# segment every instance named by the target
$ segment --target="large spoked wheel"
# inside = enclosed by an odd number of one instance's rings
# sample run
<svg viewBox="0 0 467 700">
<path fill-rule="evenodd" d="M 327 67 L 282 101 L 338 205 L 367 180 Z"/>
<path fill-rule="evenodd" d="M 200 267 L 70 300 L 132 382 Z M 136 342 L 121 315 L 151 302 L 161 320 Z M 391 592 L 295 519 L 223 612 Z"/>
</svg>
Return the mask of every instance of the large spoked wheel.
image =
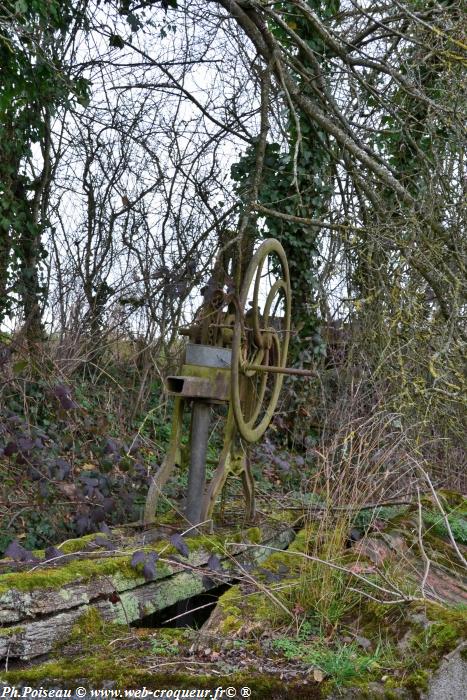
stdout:
<svg viewBox="0 0 467 700">
<path fill-rule="evenodd" d="M 283 247 L 277 239 L 268 239 L 261 244 L 249 264 L 240 293 L 232 345 L 232 405 L 238 430 L 242 438 L 249 442 L 257 441 L 267 429 L 276 408 L 283 380 L 283 373 L 268 371 L 267 367 L 286 368 L 291 323 L 291 297 L 290 278 L 287 260 Z"/>
</svg>

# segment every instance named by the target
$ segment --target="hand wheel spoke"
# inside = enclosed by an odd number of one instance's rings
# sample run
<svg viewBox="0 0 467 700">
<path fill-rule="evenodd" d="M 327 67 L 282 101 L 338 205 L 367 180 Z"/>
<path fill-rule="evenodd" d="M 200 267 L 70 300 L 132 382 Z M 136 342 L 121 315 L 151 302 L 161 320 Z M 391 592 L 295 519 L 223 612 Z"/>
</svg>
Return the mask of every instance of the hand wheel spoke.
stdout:
<svg viewBox="0 0 467 700">
<path fill-rule="evenodd" d="M 239 433 L 246 440 L 250 442 L 258 440 L 266 430 L 272 418 L 278 401 L 283 379 L 282 373 L 267 372 L 267 366 L 286 367 L 290 329 L 291 301 L 290 278 L 286 257 L 282 246 L 276 239 L 269 239 L 260 246 L 254 255 L 246 272 L 240 295 L 233 337 L 232 354 L 232 404 Z M 264 288 L 265 282 L 273 275 L 272 270 L 276 278 L 267 292 Z M 247 310 L 248 298 L 253 284 L 253 300 Z M 262 299 L 264 303 L 263 312 L 259 311 Z M 269 271 L 263 275 L 263 268 Z M 282 315 L 277 315 L 280 308 Z"/>
</svg>

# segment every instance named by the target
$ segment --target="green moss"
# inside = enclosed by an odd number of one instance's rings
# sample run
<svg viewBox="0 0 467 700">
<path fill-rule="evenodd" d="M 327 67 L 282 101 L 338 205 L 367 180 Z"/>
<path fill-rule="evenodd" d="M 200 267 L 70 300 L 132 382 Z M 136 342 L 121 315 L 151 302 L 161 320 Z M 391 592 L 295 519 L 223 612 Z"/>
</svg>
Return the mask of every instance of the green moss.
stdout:
<svg viewBox="0 0 467 700">
<path fill-rule="evenodd" d="M 57 547 L 61 552 L 63 554 L 73 554 L 79 552 L 88 552 L 87 546 L 96 539 L 96 537 L 103 536 L 99 533 L 94 533 L 80 537 L 68 540 L 64 542 Z M 45 554 L 45 550 L 41 549 L 37 549 L 32 552 L 37 558 L 44 558 Z"/>
<path fill-rule="evenodd" d="M 400 700 L 400 693 L 396 691 L 394 691 L 388 688 L 384 688 L 384 696 L 385 700 Z M 399 689 L 399 686 L 396 687 Z"/>
<path fill-rule="evenodd" d="M 282 525 L 292 525 L 298 522 L 297 509 L 285 509 L 278 511 L 268 511 L 268 517 L 271 521 L 278 522 Z M 304 513 L 306 510 L 306 505 L 304 505 Z"/>
<path fill-rule="evenodd" d="M 72 629 L 71 638 L 81 637 L 83 635 L 90 637 L 103 634 L 105 624 L 99 612 L 96 608 L 91 607 L 79 618 Z"/>
<path fill-rule="evenodd" d="M 440 489 L 438 495 L 445 508 L 451 511 L 456 511 L 458 515 L 462 515 L 467 516 L 467 498 L 463 495 L 458 492 L 445 489 Z"/>
<path fill-rule="evenodd" d="M 241 621 L 240 616 L 232 613 L 226 616 L 223 620 L 219 626 L 219 630 L 221 634 L 228 635 L 233 633 L 238 632 L 241 626 Z M 240 613 L 240 609 L 238 612 Z"/>
<path fill-rule="evenodd" d="M 368 529 L 375 520 L 386 522 L 400 522 L 410 509 L 410 506 L 382 506 L 372 509 L 366 509 L 357 513 L 354 522 L 354 526 L 364 530 Z"/>
<path fill-rule="evenodd" d="M 213 534 L 201 534 L 194 537 L 186 537 L 184 540 L 189 550 L 190 555 L 201 550 L 211 553 L 224 554 L 226 553 L 225 542 L 225 537 Z M 178 554 L 177 550 L 170 543 L 168 547 L 164 552 L 164 554 Z"/>
<path fill-rule="evenodd" d="M 63 680 L 69 680 L 83 678 L 87 678 L 96 682 L 115 678 L 115 667 L 111 660 L 105 660 L 95 657 L 83 657 L 81 658 L 65 659 L 49 662 L 27 669 L 23 669 L 9 672 L 3 675 L 4 679 L 14 683 L 23 682 L 36 682 L 44 679 Z"/>
<path fill-rule="evenodd" d="M 191 631 L 167 628 L 158 630 L 155 635 L 153 629 L 134 629 L 130 631 L 126 623 L 110 623 L 104 620 L 96 608 L 88 608 L 80 617 L 74 625 L 64 647 L 62 641 L 56 652 L 68 648 L 72 649 L 75 656 L 80 649 L 80 654 L 99 656 L 101 661 L 107 661 L 109 657 L 109 641 L 124 638 L 129 639 L 131 650 L 130 654 L 135 663 L 143 660 L 150 654 L 169 655 L 178 652 L 180 642 L 189 636 Z M 128 651 L 123 650 L 127 655 Z"/>
<path fill-rule="evenodd" d="M 447 517 L 451 531 L 455 541 L 460 544 L 467 545 L 467 519 L 459 514 L 452 512 L 447 515 Z M 423 513 L 423 520 L 426 526 L 428 526 L 433 533 L 444 538 L 450 537 L 446 526 L 444 518 L 439 511 L 425 511 Z"/>
<path fill-rule="evenodd" d="M 208 534 L 201 534 L 190 537 L 184 537 L 184 540 L 189 550 L 190 554 L 203 550 L 209 553 L 215 553 L 225 555 L 230 551 L 228 547 L 226 548 L 226 541 L 242 544 L 242 542 L 260 544 L 262 540 L 262 533 L 260 527 L 253 527 L 246 530 L 239 530 L 235 532 Z M 176 549 L 173 545 L 165 543 L 159 548 L 164 550 L 164 554 L 178 554 Z"/>
<path fill-rule="evenodd" d="M 149 653 L 154 655 L 171 657 L 176 656 L 180 653 L 180 642 L 183 637 L 183 634 L 156 634 L 151 637 L 150 642 Z M 144 652 L 147 656 L 148 651 Z"/>
<path fill-rule="evenodd" d="M 316 531 L 314 527 L 308 527 L 299 531 L 290 545 L 287 550 L 276 552 L 272 552 L 265 562 L 262 563 L 262 567 L 272 570 L 276 569 L 281 565 L 285 565 L 293 570 L 300 571 L 303 565 L 304 559 L 300 556 L 293 556 L 294 552 L 302 554 L 308 551 L 310 542 L 313 538 Z"/>
<path fill-rule="evenodd" d="M 178 641 L 180 643 L 183 641 L 187 641 L 193 637 L 194 633 L 190 628 L 173 628 L 168 627 L 164 628 L 158 628 L 154 633 L 154 630 L 141 628 L 140 632 L 147 632 L 151 638 L 163 639 L 168 642 Z"/>
<path fill-rule="evenodd" d="M 19 634 L 23 632 L 25 628 L 21 626 L 16 626 L 14 627 L 0 627 L 0 636 L 13 636 L 17 634 Z"/>
<path fill-rule="evenodd" d="M 94 541 L 96 537 L 101 536 L 100 533 L 93 533 L 93 534 L 82 536 L 81 538 L 71 539 L 63 543 L 58 547 L 63 554 L 69 554 L 84 551 L 86 551 L 86 547 L 89 543 Z"/>
<path fill-rule="evenodd" d="M 301 530 L 297 535 L 294 541 L 288 551 L 295 551 L 305 553 L 308 551 L 310 542 L 313 541 L 318 531 L 318 524 L 311 524 Z"/>
<path fill-rule="evenodd" d="M 250 542 L 253 543 L 259 544 L 260 543 L 262 539 L 262 535 L 261 531 L 259 527 L 252 527 L 247 530 L 245 534 L 246 539 Z"/>
<path fill-rule="evenodd" d="M 233 635 L 239 632 L 243 625 L 246 618 L 246 612 L 247 602 L 244 596 L 242 596 L 239 586 L 233 586 L 220 597 L 218 603 L 218 609 L 222 617 L 219 626 L 219 632 L 224 635 Z"/>
<path fill-rule="evenodd" d="M 403 679 L 403 685 L 407 688 L 416 691 L 427 691 L 430 675 L 428 671 L 420 669 L 410 674 Z"/>
<path fill-rule="evenodd" d="M 0 575 L 0 596 L 12 589 L 20 591 L 30 591 L 43 588 L 60 588 L 71 583 L 85 582 L 101 576 L 111 577 L 118 591 L 121 587 L 126 588 L 125 582 L 143 578 L 139 569 L 134 569 L 130 564 L 133 551 L 131 549 L 128 554 L 107 559 L 73 559 L 67 562 L 64 558 L 62 565 L 55 567 L 44 567 L 30 572 L 10 573 Z M 211 543 L 212 548 L 219 547 L 222 540 L 205 536 L 186 541 L 192 551 L 203 548 L 206 543 Z M 154 551 L 164 555 L 176 552 L 175 548 L 165 540 L 160 540 L 152 545 L 140 548 L 147 552 Z M 67 543 L 74 551 L 80 551 L 84 540 L 91 541 L 96 535 L 90 535 Z M 166 563 L 159 562 L 157 568 L 160 577 L 171 574 L 171 569 Z"/>
<path fill-rule="evenodd" d="M 0 595 L 11 589 L 23 591 L 29 591 L 39 588 L 58 588 L 72 582 L 79 581 L 87 581 L 100 575 L 104 576 L 119 575 L 128 579 L 140 578 L 139 574 L 129 564 L 131 559 L 132 551 L 128 551 L 128 555 L 124 555 L 105 560 L 81 559 L 63 560 L 58 567 L 41 568 L 31 572 L 9 573 L 0 576 Z M 184 538 L 191 556 L 200 551 L 225 555 L 227 550 L 225 546 L 226 534 L 202 534 L 192 537 Z M 228 540 L 240 543 L 245 542 L 261 544 L 262 534 L 260 527 L 254 527 L 247 530 L 227 534 Z M 61 551 L 65 554 L 73 554 L 77 552 L 85 551 L 87 545 L 97 537 L 99 532 L 79 538 L 70 540 L 60 546 Z M 140 547 L 146 552 L 154 551 L 162 555 L 178 554 L 176 548 L 166 540 L 160 540 L 146 547 Z M 170 573 L 169 569 L 163 573 Z"/>
<path fill-rule="evenodd" d="M 160 524 L 174 525 L 180 523 L 181 526 L 185 524 L 185 521 L 181 517 L 179 513 L 175 509 L 171 509 L 166 512 L 162 514 L 157 514 L 157 522 Z"/>
<path fill-rule="evenodd" d="M 238 585 L 233 586 L 228 590 L 220 597 L 218 601 L 218 605 L 223 612 L 227 615 L 233 615 L 237 616 L 237 617 L 241 615 L 241 610 L 238 604 L 242 602 L 242 596 Z"/>
<path fill-rule="evenodd" d="M 61 588 L 67 584 L 87 581 L 100 576 L 107 576 L 112 577 L 117 589 L 119 588 L 118 583 L 124 580 L 133 580 L 141 577 L 130 565 L 130 557 L 123 556 L 101 560 L 73 560 L 57 568 L 43 568 L 28 572 L 8 573 L 0 576 L 0 595 L 6 594 L 13 589 L 20 591 L 31 591 L 37 589 Z"/>
<path fill-rule="evenodd" d="M 395 643 L 404 636 L 409 626 L 408 613 L 410 612 L 410 608 L 404 604 L 387 606 L 381 603 L 368 600 L 361 606 L 359 626 L 361 634 L 367 638 L 372 639 L 377 639 L 383 636 L 392 642 Z"/>
<path fill-rule="evenodd" d="M 110 577 L 118 591 L 128 587 L 128 581 L 143 580 L 141 567 L 135 569 L 130 566 L 132 551 L 125 555 L 106 559 L 76 558 L 69 560 L 64 559 L 60 566 L 39 568 L 31 572 L 9 573 L 0 576 L 0 596 L 13 589 L 25 592 L 41 589 L 58 589 L 72 583 L 84 582 L 103 576 Z M 225 534 L 206 535 L 202 534 L 195 537 L 184 538 L 190 553 L 190 559 L 200 551 L 225 555 Z M 233 536 L 228 534 L 229 541 L 261 543 L 262 532 L 258 526 L 245 531 L 240 531 Z M 62 552 L 72 553 L 83 550 L 87 544 L 95 538 L 96 533 L 62 544 Z M 164 556 L 177 553 L 176 547 L 165 540 L 160 540 L 147 547 L 143 547 L 144 551 L 155 551 Z M 162 577 L 171 573 L 169 565 L 159 561 L 158 566 L 158 575 Z"/>
<path fill-rule="evenodd" d="M 258 630 L 259 627 L 266 628 L 270 628 L 277 616 L 277 607 L 271 599 L 260 591 L 253 592 L 245 596 L 238 585 L 232 587 L 219 598 L 218 605 L 222 618 L 219 624 L 219 629 L 221 633 L 232 635 L 241 631 L 246 635 L 251 630 Z"/>
<path fill-rule="evenodd" d="M 462 606 L 446 607 L 437 606 L 427 603 L 425 612 L 430 624 L 424 629 L 420 629 L 411 641 L 411 647 L 415 654 L 419 653 L 423 661 L 423 667 L 434 670 L 438 667 L 443 656 L 453 650 L 464 636 L 467 628 L 467 609 Z"/>
<path fill-rule="evenodd" d="M 240 632 L 244 635 L 257 633 L 258 628 L 270 628 L 285 622 L 285 614 L 283 610 L 273 599 L 260 590 L 244 595 L 238 586 L 234 586 L 221 596 L 217 604 L 222 618 L 218 624 L 220 634 L 233 635 Z M 295 590 L 297 581 L 302 571 L 304 560 L 302 556 L 294 556 L 294 552 L 305 552 L 308 548 L 308 544 L 314 531 L 313 527 L 300 531 L 287 551 L 272 552 L 261 565 L 261 570 L 266 569 L 282 576 L 286 573 L 288 578 L 282 578 L 282 585 L 286 586 L 288 581 Z M 292 608 L 287 598 L 288 593 L 285 587 L 285 592 L 275 593 L 275 597 L 283 601 L 287 607 Z M 249 531 L 254 538 L 259 533 Z M 261 580 L 261 573 L 256 576 Z"/>
<path fill-rule="evenodd" d="M 305 685 L 301 682 L 287 684 L 269 674 L 257 674 L 253 671 L 249 671 L 222 676 L 195 675 L 191 673 L 155 673 L 146 669 L 132 666 L 133 659 L 130 655 L 123 663 L 117 664 L 111 659 L 104 660 L 97 657 L 86 657 L 79 659 L 64 659 L 25 669 L 2 673 L 2 680 L 10 684 L 27 683 L 32 685 L 40 683 L 44 687 L 56 680 L 63 682 L 85 679 L 98 687 L 105 681 L 115 681 L 119 687 L 138 688 L 145 686 L 148 690 L 181 688 L 186 689 L 198 688 L 203 689 L 212 689 L 220 686 L 240 688 L 246 686 L 251 688 L 252 696 L 259 699 L 278 700 L 285 697 L 292 697 L 298 700 L 310 700 L 323 698 L 321 687 L 310 683 Z"/>
</svg>

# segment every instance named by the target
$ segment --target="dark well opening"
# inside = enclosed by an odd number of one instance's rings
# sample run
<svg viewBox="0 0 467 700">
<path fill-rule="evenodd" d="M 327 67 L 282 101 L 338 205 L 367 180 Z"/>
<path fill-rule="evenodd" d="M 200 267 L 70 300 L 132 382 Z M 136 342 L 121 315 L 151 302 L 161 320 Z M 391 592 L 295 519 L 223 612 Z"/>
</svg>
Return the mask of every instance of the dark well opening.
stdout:
<svg viewBox="0 0 467 700">
<path fill-rule="evenodd" d="M 133 622 L 130 626 L 141 628 L 159 628 L 168 627 L 172 628 L 187 627 L 198 629 L 206 622 L 213 610 L 220 596 L 237 582 L 233 581 L 231 583 L 222 585 L 177 603 Z"/>
<path fill-rule="evenodd" d="M 183 390 L 184 380 L 183 378 L 173 376 L 169 376 L 167 379 L 167 385 L 170 392 L 177 393 L 182 393 Z"/>
</svg>

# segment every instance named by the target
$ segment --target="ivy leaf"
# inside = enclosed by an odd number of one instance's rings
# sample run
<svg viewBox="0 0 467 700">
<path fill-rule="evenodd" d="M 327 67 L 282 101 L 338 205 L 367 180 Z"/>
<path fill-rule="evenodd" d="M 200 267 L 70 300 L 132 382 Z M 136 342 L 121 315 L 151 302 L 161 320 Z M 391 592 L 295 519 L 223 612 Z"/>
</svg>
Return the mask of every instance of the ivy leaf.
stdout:
<svg viewBox="0 0 467 700">
<path fill-rule="evenodd" d="M 223 572 L 219 558 L 214 554 L 211 554 L 211 555 L 208 560 L 207 565 L 210 570 L 217 572 Z"/>
<path fill-rule="evenodd" d="M 11 558 L 16 561 L 22 561 L 26 551 L 15 539 L 7 547 L 5 551 L 5 555 Z"/>
<path fill-rule="evenodd" d="M 130 12 L 127 16 L 127 20 L 132 32 L 136 32 L 140 29 L 142 25 L 140 21 L 136 15 Z"/>
<path fill-rule="evenodd" d="M 73 409 L 79 407 L 76 403 L 72 398 L 72 393 L 71 388 L 63 384 L 59 384 L 54 387 L 53 392 L 55 396 L 58 400 L 61 406 L 64 410 L 68 410 Z"/>
<path fill-rule="evenodd" d="M 8 442 L 4 450 L 4 455 L 8 457 L 11 456 L 17 452 L 18 452 L 18 446 L 15 442 L 11 441 L 9 442 Z"/>
<path fill-rule="evenodd" d="M 63 556 L 63 552 L 62 552 L 55 547 L 51 546 L 45 549 L 45 560 L 48 561 L 48 560 Z"/>
<path fill-rule="evenodd" d="M 108 597 L 108 600 L 114 604 L 117 604 L 121 600 L 119 595 L 116 590 L 115 592 L 110 593 Z"/>
<path fill-rule="evenodd" d="M 102 508 L 105 514 L 111 511 L 114 507 L 114 499 L 110 498 L 104 498 L 102 504 Z"/>
<path fill-rule="evenodd" d="M 147 555 L 147 560 L 154 564 L 159 560 L 159 555 L 158 553 L 153 551 L 154 552 L 149 552 Z"/>
<path fill-rule="evenodd" d="M 80 480 L 89 488 L 94 488 L 98 486 L 100 481 L 96 478 L 94 478 L 86 476 L 80 476 Z"/>
<path fill-rule="evenodd" d="M 27 550 L 23 547 L 15 540 L 8 545 L 5 551 L 5 555 L 11 558 L 15 561 L 22 562 L 33 562 L 38 561 L 36 557 L 33 556 L 31 552 Z"/>
<path fill-rule="evenodd" d="M 33 440 L 29 438 L 25 437 L 20 437 L 18 440 L 18 446 L 20 451 L 23 452 L 28 452 L 35 446 Z"/>
<path fill-rule="evenodd" d="M 113 34 L 112 34 L 109 39 L 109 45 L 114 48 L 123 49 L 125 45 L 124 41 L 123 40 L 119 35 Z"/>
<path fill-rule="evenodd" d="M 116 457 L 120 457 L 120 446 L 117 440 L 113 438 L 108 438 L 106 442 L 103 450 L 104 454 L 108 454 Z"/>
<path fill-rule="evenodd" d="M 156 571 L 155 562 L 149 561 L 150 560 L 146 561 L 143 567 L 143 575 L 146 581 L 149 581 L 154 579 L 156 575 Z"/>
<path fill-rule="evenodd" d="M 62 481 L 70 474 L 71 468 L 68 462 L 64 459 L 59 457 L 55 461 L 55 479 L 58 481 Z"/>
<path fill-rule="evenodd" d="M 86 516 L 82 516 L 80 517 L 79 517 L 76 523 L 76 530 L 78 534 L 80 536 L 84 534 L 88 531 L 89 527 L 89 518 Z"/>
<path fill-rule="evenodd" d="M 137 566 L 145 561 L 146 557 L 146 555 L 144 551 L 140 550 L 133 553 L 132 558 L 130 564 L 132 568 L 136 568 Z"/>
<path fill-rule="evenodd" d="M 100 506 L 99 506 L 92 508 L 90 515 L 91 521 L 96 524 L 97 524 L 104 521 L 105 519 L 105 514 L 103 510 Z"/>
<path fill-rule="evenodd" d="M 13 373 L 16 375 L 20 374 L 28 365 L 28 362 L 25 360 L 21 360 L 13 364 L 12 369 L 13 369 Z"/>
<path fill-rule="evenodd" d="M 213 579 L 206 575 L 202 575 L 202 584 L 205 589 L 208 589 L 213 587 L 216 585 Z"/>
<path fill-rule="evenodd" d="M 274 461 L 276 465 L 281 471 L 285 472 L 289 472 L 290 470 L 290 466 L 289 461 L 278 456 L 274 456 Z"/>
<path fill-rule="evenodd" d="M 183 539 L 181 535 L 176 533 L 169 538 L 171 543 L 183 557 L 187 558 L 189 555 L 189 551 L 188 547 Z"/>
</svg>

